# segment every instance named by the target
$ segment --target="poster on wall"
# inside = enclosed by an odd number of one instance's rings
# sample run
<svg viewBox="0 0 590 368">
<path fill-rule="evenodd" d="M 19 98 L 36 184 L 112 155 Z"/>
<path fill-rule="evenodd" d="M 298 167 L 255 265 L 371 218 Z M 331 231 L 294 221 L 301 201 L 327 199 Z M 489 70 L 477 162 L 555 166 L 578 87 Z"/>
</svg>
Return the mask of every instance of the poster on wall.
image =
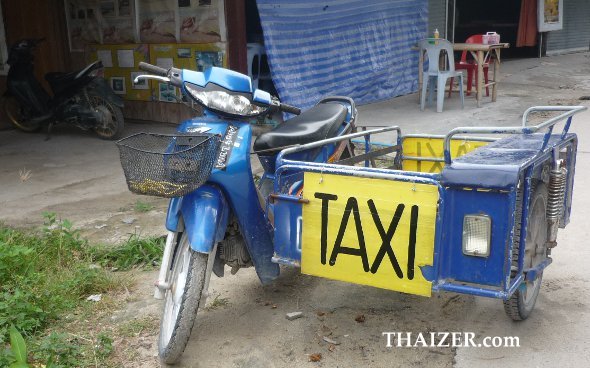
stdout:
<svg viewBox="0 0 590 368">
<path fill-rule="evenodd" d="M 173 66 L 177 68 L 202 71 L 212 66 L 218 66 L 222 67 L 226 66 L 227 61 L 225 57 L 225 45 L 222 43 L 212 43 L 210 44 L 153 44 L 149 46 L 150 63 L 161 67 L 167 69 Z M 181 96 L 179 90 L 175 88 L 175 93 L 168 89 L 162 86 L 154 84 L 153 99 L 165 102 L 179 102 L 175 96 Z"/>
<path fill-rule="evenodd" d="M 203 71 L 211 67 L 223 67 L 223 52 L 219 51 L 195 51 L 196 69 L 198 71 Z"/>
<path fill-rule="evenodd" d="M 134 0 L 65 0 L 66 14 L 70 47 L 70 51 L 84 51 L 85 45 L 99 43 L 116 44 L 131 43 L 135 42 L 134 19 Z"/>
<path fill-rule="evenodd" d="M 177 93 L 177 88 L 167 83 L 158 83 L 158 100 L 164 102 L 178 102 Z"/>
<path fill-rule="evenodd" d="M 64 0 L 70 46 L 71 51 L 83 51 L 88 44 L 109 44 L 152 43 L 164 44 L 171 43 L 212 44 L 226 42 L 226 34 L 224 0 Z M 185 52 L 184 57 L 189 59 L 189 55 Z"/>
<path fill-rule="evenodd" d="M 147 80 L 141 80 L 134 84 L 135 77 L 147 73 L 140 71 L 138 66 L 140 62 L 150 62 L 148 44 L 118 44 L 116 45 L 94 45 L 90 46 L 90 60 L 102 60 L 104 67 L 104 76 L 109 82 L 112 89 L 127 100 L 144 101 L 148 101 L 152 100 L 151 82 Z"/>
<path fill-rule="evenodd" d="M 179 34 L 180 42 L 195 43 L 210 43 L 222 41 L 222 24 L 220 20 L 220 10 L 223 10 L 223 0 L 178 0 L 179 28 Z"/>
<path fill-rule="evenodd" d="M 139 37 L 141 42 L 152 43 L 163 43 L 176 42 L 176 23 L 174 2 L 158 0 L 140 0 L 138 3 L 138 11 Z"/>
<path fill-rule="evenodd" d="M 137 2 L 138 10 L 139 38 L 141 42 L 158 43 L 184 42 L 189 43 L 212 43 L 225 41 L 225 27 L 224 4 L 223 0 L 175 0 L 171 1 L 153 0 L 140 0 Z"/>
<path fill-rule="evenodd" d="M 101 0 L 99 3 L 100 20 L 102 36 L 102 42 L 112 44 L 132 43 L 135 42 L 133 0 Z"/>
<path fill-rule="evenodd" d="M 227 67 L 227 61 L 225 57 L 225 45 L 222 43 L 212 43 L 210 44 L 184 44 L 180 45 L 174 44 L 158 44 L 150 45 L 150 63 L 164 68 L 168 68 L 172 66 L 183 69 L 188 69 L 198 71 L 202 71 L 212 66 Z"/>
<path fill-rule="evenodd" d="M 563 0 L 539 0 L 538 5 L 538 28 L 539 32 L 543 32 L 561 30 L 563 27 Z"/>
<path fill-rule="evenodd" d="M 99 22 L 98 9 L 98 1 L 76 0 L 65 0 L 66 17 L 70 50 L 73 51 L 83 51 L 86 44 L 102 42 Z"/>
</svg>

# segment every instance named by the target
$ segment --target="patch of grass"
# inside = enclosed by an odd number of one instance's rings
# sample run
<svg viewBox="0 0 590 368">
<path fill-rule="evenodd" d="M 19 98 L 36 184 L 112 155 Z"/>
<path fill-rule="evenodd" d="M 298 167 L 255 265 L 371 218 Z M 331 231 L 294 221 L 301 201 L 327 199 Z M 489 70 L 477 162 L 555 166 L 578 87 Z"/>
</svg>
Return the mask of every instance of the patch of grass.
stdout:
<svg viewBox="0 0 590 368">
<path fill-rule="evenodd" d="M 223 298 L 219 296 L 221 295 L 217 295 L 213 301 L 205 308 L 210 311 L 225 307 L 229 305 L 230 305 L 229 298 Z"/>
<path fill-rule="evenodd" d="M 157 265 L 162 256 L 165 240 L 164 238 L 158 237 L 141 238 L 134 234 L 123 244 L 116 246 L 110 246 L 108 245 L 93 247 L 91 251 L 93 261 L 104 267 L 110 267 L 119 270 L 127 270 L 136 267 L 142 266 L 149 269 Z"/>
<path fill-rule="evenodd" d="M 147 316 L 142 318 L 134 319 L 125 323 L 119 327 L 119 333 L 123 336 L 127 337 L 131 337 L 138 336 L 144 333 L 152 334 L 157 332 L 159 328 L 159 321 L 157 317 L 151 316 Z"/>
<path fill-rule="evenodd" d="M 66 333 L 45 333 L 48 326 L 59 326 L 55 323 L 61 320 L 60 330 L 66 325 L 64 317 L 74 315 L 81 317 L 88 312 L 93 316 L 100 315 L 100 308 L 109 308 L 109 294 L 123 293 L 130 280 L 104 268 L 95 267 L 96 262 L 125 270 L 141 264 L 153 265 L 161 255 L 164 241 L 154 238 L 144 240 L 135 235 L 121 245 L 109 249 L 90 246 L 69 221 L 58 219 L 54 213 L 45 213 L 45 226 L 38 231 L 12 229 L 0 223 L 0 367 L 10 366 L 11 352 L 8 348 L 9 326 L 13 325 L 23 335 L 31 347 L 29 357 L 39 366 L 52 361 L 51 367 L 70 367 L 103 366 L 113 349 L 112 339 L 101 331 L 84 331 L 85 337 Z M 90 294 L 107 294 L 99 304 L 85 301 Z"/>
<path fill-rule="evenodd" d="M 147 203 L 140 200 L 137 200 L 135 204 L 134 209 L 137 212 L 148 212 L 156 207 L 151 204 Z"/>
</svg>

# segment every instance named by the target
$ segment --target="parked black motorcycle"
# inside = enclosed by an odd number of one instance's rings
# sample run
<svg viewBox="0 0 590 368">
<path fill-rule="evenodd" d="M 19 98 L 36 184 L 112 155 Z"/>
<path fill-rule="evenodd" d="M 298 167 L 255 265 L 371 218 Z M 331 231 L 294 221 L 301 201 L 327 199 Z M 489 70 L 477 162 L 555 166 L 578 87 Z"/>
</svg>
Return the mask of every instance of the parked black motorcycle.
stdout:
<svg viewBox="0 0 590 368">
<path fill-rule="evenodd" d="M 50 96 L 35 77 L 34 73 L 33 52 L 37 45 L 44 39 L 27 39 L 18 42 L 11 47 L 7 62 L 10 66 L 7 78 L 7 90 L 5 94 L 3 107 L 11 123 L 21 130 L 28 132 L 36 131 L 47 124 L 48 134 L 55 123 L 62 123 L 74 125 L 84 130 L 93 130 L 100 137 L 104 139 L 116 139 L 122 133 L 124 126 L 124 120 L 122 111 L 123 101 L 120 96 L 116 96 L 104 78 L 97 77 L 98 71 L 103 67 L 100 61 L 94 62 L 81 70 L 68 73 L 54 72 L 44 75 L 54 94 Z"/>
</svg>

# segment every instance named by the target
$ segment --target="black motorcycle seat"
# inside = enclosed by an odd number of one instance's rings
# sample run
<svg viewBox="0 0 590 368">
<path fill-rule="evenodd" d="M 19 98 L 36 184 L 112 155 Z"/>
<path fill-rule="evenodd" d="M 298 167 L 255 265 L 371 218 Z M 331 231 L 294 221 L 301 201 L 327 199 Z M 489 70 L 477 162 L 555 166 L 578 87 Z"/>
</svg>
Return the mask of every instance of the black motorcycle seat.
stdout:
<svg viewBox="0 0 590 368">
<path fill-rule="evenodd" d="M 339 128 L 344 121 L 348 110 L 342 104 L 331 102 L 326 102 L 317 105 L 297 116 L 279 125 L 270 131 L 259 136 L 254 143 L 253 148 L 255 152 L 271 150 L 277 150 L 284 147 L 299 144 L 309 143 L 335 136 Z"/>
<path fill-rule="evenodd" d="M 61 72 L 52 72 L 45 74 L 45 78 L 51 85 L 55 83 L 67 83 L 75 79 L 75 78 L 78 73 L 78 71 L 73 71 L 75 72 L 67 72 L 69 73 Z"/>
<path fill-rule="evenodd" d="M 63 90 L 70 85 L 75 83 L 76 80 L 86 75 L 95 69 L 99 67 L 100 60 L 90 64 L 83 69 L 77 71 L 71 72 L 51 72 L 46 74 L 45 78 L 55 92 Z"/>
</svg>

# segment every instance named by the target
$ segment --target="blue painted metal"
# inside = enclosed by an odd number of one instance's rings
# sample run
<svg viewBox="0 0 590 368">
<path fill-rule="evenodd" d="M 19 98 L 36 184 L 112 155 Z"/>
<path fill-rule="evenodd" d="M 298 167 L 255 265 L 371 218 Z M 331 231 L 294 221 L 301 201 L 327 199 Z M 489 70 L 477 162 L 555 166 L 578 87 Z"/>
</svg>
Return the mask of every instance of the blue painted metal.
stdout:
<svg viewBox="0 0 590 368">
<path fill-rule="evenodd" d="M 548 130 L 544 135 L 543 139 L 543 143 L 540 149 L 541 152 L 544 151 L 547 146 L 552 135 L 553 130 L 554 126 L 550 126 Z"/>
<path fill-rule="evenodd" d="M 280 263 L 284 264 L 288 262 L 298 263 L 301 259 L 301 239 L 302 217 L 302 204 L 297 202 L 299 196 L 293 196 L 281 195 L 283 199 L 274 201 L 272 205 L 274 216 L 274 222 L 275 258 L 284 260 Z M 286 197 L 292 198 L 286 201 Z"/>
<path fill-rule="evenodd" d="M 524 270 L 525 276 L 526 274 L 526 280 L 529 281 L 534 281 L 540 273 L 542 273 L 545 268 L 550 264 L 553 262 L 552 258 L 548 258 L 534 267 L 529 269 Z"/>
<path fill-rule="evenodd" d="M 450 144 L 453 136 L 459 134 L 522 134 L 529 135 L 541 131 L 546 128 L 552 129 L 554 125 L 566 118 L 570 118 L 575 114 L 588 109 L 584 106 L 535 106 L 526 110 L 522 116 L 522 127 L 461 127 L 455 128 L 448 132 L 444 139 L 444 159 L 447 166 L 452 162 L 450 151 Z M 557 112 L 562 111 L 562 113 L 552 117 L 535 126 L 527 126 L 529 114 L 536 112 Z M 570 127 L 567 122 L 561 135 L 565 136 Z M 541 148 L 539 154 L 544 149 Z"/>
<path fill-rule="evenodd" d="M 447 291 L 478 296 L 508 300 L 524 280 L 524 276 L 521 275 L 516 277 L 514 285 L 506 291 L 498 289 L 494 289 L 473 285 L 461 284 L 443 281 L 443 282 L 433 287 L 433 292 L 443 291 Z"/>
<path fill-rule="evenodd" d="M 512 283 L 508 289 L 504 292 L 504 296 L 503 299 L 505 300 L 509 299 L 516 290 L 521 286 L 525 279 L 525 276 L 522 274 L 518 274 L 514 279 Z"/>
<path fill-rule="evenodd" d="M 532 186 L 533 174 L 535 171 L 535 165 L 530 165 L 525 171 L 525 179 L 523 185 L 524 185 L 523 192 L 523 207 L 521 221 L 521 227 L 519 243 L 520 245 L 519 252 L 517 276 L 523 276 L 524 262 L 524 258 L 526 246 L 526 236 L 528 225 L 529 213 L 529 209 L 532 192 Z M 516 287 L 517 279 L 510 280 L 510 273 L 505 275 L 507 281 L 506 284 L 510 284 L 510 287 Z M 512 257 L 514 241 L 513 241 L 507 255 L 509 262 L 512 262 Z"/>
<path fill-rule="evenodd" d="M 213 169 L 208 183 L 189 195 L 171 200 L 166 223 L 168 230 L 177 231 L 179 218 L 183 218 L 192 248 L 200 252 L 211 252 L 215 243 L 223 239 L 231 213 L 235 216 L 259 277 L 264 284 L 279 275 L 278 263 L 294 266 L 301 264 L 301 199 L 289 192 L 306 171 L 404 181 L 437 185 L 440 196 L 435 233 L 434 262 L 431 267 L 421 267 L 424 277 L 433 282 L 432 291 L 445 290 L 497 298 L 508 298 L 528 278 L 536 277 L 552 260 L 549 259 L 532 269 L 523 269 L 523 265 L 531 181 L 540 177 L 544 163 L 553 159 L 553 151 L 565 150 L 569 169 L 563 223 L 569 219 L 577 139 L 574 134 L 567 134 L 573 113 L 569 110 L 560 116 L 569 118 L 561 135 L 551 135 L 555 117 L 535 127 L 526 127 L 526 118 L 529 109 L 523 118 L 523 127 L 517 130 L 521 133 L 534 133 L 542 127 L 550 129 L 547 134 L 522 134 L 501 139 L 450 162 L 449 145 L 451 136 L 461 130 L 454 130 L 445 137 L 445 159 L 447 163 L 441 174 L 422 173 L 364 167 L 351 167 L 325 163 L 336 147 L 337 141 L 330 139 L 285 150 L 268 158 L 264 180 L 274 180 L 274 201 L 267 203 L 267 211 L 274 220 L 274 247 L 273 231 L 267 215 L 261 206 L 252 176 L 249 157 L 252 135 L 251 128 L 246 122 L 224 119 L 205 109 L 205 117 L 186 121 L 178 128 L 181 133 L 203 125 L 210 128 L 209 133 L 224 135 L 230 125 L 238 128 L 234 146 L 224 169 Z M 482 213 L 492 218 L 491 252 L 487 258 L 469 256 L 462 253 L 462 232 L 464 215 Z M 211 82 L 233 91 L 251 92 L 251 85 L 247 76 L 213 67 L 204 73 L 184 71 L 185 80 L 203 86 Z M 516 221 L 522 221 L 518 273 L 512 278 L 510 270 L 514 231 Z M 520 185 L 524 185 L 523 210 L 522 218 L 514 219 L 517 190 Z M 387 130 L 398 130 L 398 145 L 402 140 L 400 128 L 394 127 Z M 347 121 L 338 134 L 343 134 L 351 121 Z M 353 133 L 345 139 L 361 136 Z M 510 129 L 496 132 L 513 133 Z M 350 110 L 349 119 L 355 118 Z"/>
<path fill-rule="evenodd" d="M 178 229 L 178 225 L 181 205 L 183 197 L 177 197 L 170 200 L 167 212 L 166 221 L 166 227 L 168 231 L 176 232 Z"/>
<path fill-rule="evenodd" d="M 268 92 L 258 89 L 254 91 L 253 97 L 253 101 L 264 104 L 269 105 L 272 103 L 272 99 L 271 95 Z"/>
<path fill-rule="evenodd" d="M 570 116 L 567 120 L 561 135 L 562 140 L 563 138 L 564 140 L 568 132 L 571 125 L 572 119 L 574 117 Z"/>
<path fill-rule="evenodd" d="M 228 221 L 229 213 L 229 209 L 223 194 L 219 188 L 209 184 L 205 184 L 189 194 L 183 197 L 180 203 L 180 214 L 184 222 L 184 230 L 187 234 L 191 248 L 195 251 L 203 253 L 210 253 L 213 249 L 215 244 L 223 239 Z"/>
<path fill-rule="evenodd" d="M 367 152 L 367 153 L 371 150 L 371 146 L 370 135 L 366 135 L 364 138 L 365 146 L 365 152 Z M 365 160 L 364 165 L 366 167 L 370 167 L 370 162 L 367 158 L 367 160 Z"/>
<path fill-rule="evenodd" d="M 446 291 L 464 294 L 468 294 L 477 296 L 495 298 L 504 298 L 505 293 L 501 290 L 490 289 L 473 285 L 458 284 L 450 283 L 444 283 L 440 284 L 434 288 L 434 291 Z"/>
<path fill-rule="evenodd" d="M 268 283 L 278 276 L 279 272 L 278 265 L 271 262 L 273 251 L 272 230 L 266 219 L 265 214 L 259 203 L 255 185 L 253 181 L 249 157 L 252 135 L 250 126 L 247 122 L 233 121 L 224 121 L 216 117 L 207 117 L 188 120 L 182 123 L 178 130 L 185 133 L 193 128 L 204 126 L 211 128 L 210 133 L 223 135 L 230 124 L 238 126 L 237 139 L 224 171 L 214 168 L 208 181 L 211 186 L 215 185 L 219 190 L 219 196 L 227 201 L 229 207 L 236 217 L 247 247 L 261 282 Z M 175 229 L 178 220 L 174 218 L 173 214 L 178 214 L 178 206 L 182 208 L 182 215 L 185 216 L 185 208 L 197 207 L 201 206 L 196 199 L 190 203 L 186 203 L 193 195 L 199 192 L 200 188 L 196 191 L 184 197 L 172 199 L 170 203 L 167 224 L 169 228 Z M 197 215 L 194 223 L 185 219 L 185 226 L 188 232 L 196 232 L 189 228 L 198 225 Z M 219 232 L 216 237 L 223 239 L 223 233 Z M 198 216 L 208 216 L 208 213 L 202 213 Z M 201 196 L 199 200 L 205 200 Z"/>
<path fill-rule="evenodd" d="M 445 189 L 445 197 L 447 204 L 444 210 L 442 228 L 444 228 L 441 247 L 445 251 L 439 255 L 440 263 L 438 278 L 498 287 L 504 287 L 506 271 L 509 271 L 507 265 L 507 253 L 510 247 L 511 238 L 510 233 L 514 220 L 514 206 L 515 196 L 514 192 L 502 192 L 496 191 L 482 192 L 474 189 L 466 190 L 462 188 L 453 187 Z M 465 255 L 462 250 L 463 226 L 464 216 L 473 214 L 488 215 L 491 219 L 491 249 L 488 257 L 480 257 Z"/>
<path fill-rule="evenodd" d="M 446 165 L 442 173 L 441 180 L 443 185 L 451 185 L 509 190 L 518 182 L 518 177 L 523 168 L 529 166 L 536 158 L 543 143 L 543 134 L 531 134 L 529 135 L 515 135 L 501 139 L 461 157 L 455 159 L 450 165 Z M 549 149 L 563 142 L 559 135 L 552 135 L 548 143 Z M 570 140 L 573 134 L 568 134 L 566 139 Z"/>
<path fill-rule="evenodd" d="M 261 208 L 252 175 L 249 156 L 252 135 L 250 124 L 243 124 L 237 133 L 240 146 L 234 148 L 227 167 L 225 171 L 217 170 L 213 171 L 209 180 L 222 186 L 226 194 L 240 225 L 240 229 L 252 258 L 258 274 L 263 283 L 269 282 L 279 274 L 278 265 L 271 262 L 273 247 L 271 228 L 266 220 L 263 209 Z"/>
<path fill-rule="evenodd" d="M 237 72 L 222 68 L 212 67 L 202 72 L 192 71 L 194 70 L 183 69 L 182 75 L 183 81 L 195 84 L 201 87 L 205 87 L 209 83 L 213 83 L 234 92 L 251 93 L 253 92 L 252 88 L 251 79 L 247 76 Z"/>
<path fill-rule="evenodd" d="M 525 275 L 542 271 L 551 261 L 545 261 L 534 269 L 523 270 L 524 250 L 526 246 L 526 231 L 531 180 L 540 178 L 546 161 L 553 159 L 553 150 L 566 150 L 568 166 L 573 171 L 568 178 L 567 190 L 571 191 L 577 138 L 574 134 L 568 134 L 563 138 L 559 135 L 551 135 L 543 149 L 546 134 L 531 134 L 503 138 L 457 159 L 445 168 L 442 174 L 431 174 L 372 168 L 346 166 L 295 161 L 291 156 L 293 148 L 277 157 L 275 192 L 279 194 L 273 207 L 275 216 L 275 263 L 298 265 L 301 258 L 300 233 L 301 225 L 295 220 L 300 218 L 302 205 L 299 197 L 286 194 L 287 183 L 291 183 L 294 173 L 319 172 L 330 174 L 387 178 L 393 180 L 443 184 L 439 185 L 440 199 L 436 224 L 434 262 L 433 267 L 421 267 L 424 277 L 433 282 L 433 291 L 445 290 L 481 296 L 508 299 L 525 280 Z M 492 218 L 491 252 L 488 258 L 470 256 L 462 253 L 462 237 L 463 219 L 466 214 L 484 213 Z M 520 242 L 519 269 L 515 276 L 511 277 L 512 248 L 514 244 L 514 224 L 520 221 L 522 225 Z M 515 218 L 517 190 L 524 190 L 522 218 Z M 493 174 L 501 176 L 500 180 L 489 177 Z"/>
<path fill-rule="evenodd" d="M 226 120 L 205 109 L 204 117 L 191 119 L 184 122 L 178 128 L 178 132 L 189 132 L 192 128 L 205 127 L 211 128 L 208 133 L 224 135 L 230 125 L 238 127 L 235 142 L 224 169 L 213 169 L 207 184 L 187 196 L 171 199 L 166 222 L 168 228 L 176 231 L 178 224 L 178 215 L 182 214 L 192 247 L 200 251 L 209 251 L 213 248 L 207 245 L 214 239 L 218 241 L 223 239 L 230 209 L 235 216 L 258 275 L 262 283 L 268 283 L 279 275 L 279 266 L 271 261 L 273 251 L 272 230 L 259 203 L 250 165 L 250 152 L 252 133 L 250 125 L 246 121 Z M 213 67 L 202 73 L 183 69 L 183 80 L 203 87 L 210 82 L 232 91 L 241 92 L 253 92 L 249 77 L 229 70 Z M 204 239 L 209 238 L 209 243 Z M 216 227 L 211 224 L 216 223 Z"/>
</svg>

